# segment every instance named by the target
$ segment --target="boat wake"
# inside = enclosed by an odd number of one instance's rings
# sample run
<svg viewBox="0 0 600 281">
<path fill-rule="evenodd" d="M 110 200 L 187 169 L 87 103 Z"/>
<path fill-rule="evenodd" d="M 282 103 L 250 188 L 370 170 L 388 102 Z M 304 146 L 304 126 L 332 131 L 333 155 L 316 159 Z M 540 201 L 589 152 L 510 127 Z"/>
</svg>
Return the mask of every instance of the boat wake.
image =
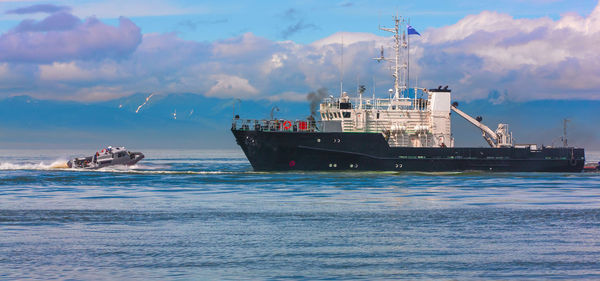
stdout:
<svg viewBox="0 0 600 281">
<path fill-rule="evenodd" d="M 67 160 L 61 160 L 57 160 L 49 164 L 45 164 L 44 162 L 36 163 L 38 164 L 32 163 L 18 163 L 0 162 L 0 170 L 41 170 L 64 169 L 68 169 Z"/>
<path fill-rule="evenodd" d="M 122 165 L 115 165 L 108 167 L 90 170 L 91 169 L 75 168 L 69 168 L 66 160 L 61 159 L 48 164 L 43 162 L 37 163 L 20 163 L 0 162 L 0 171 L 23 170 L 33 170 L 62 171 L 83 172 L 106 173 L 146 174 L 178 174 L 185 175 L 196 174 L 201 175 L 205 174 L 207 175 L 216 174 L 231 174 L 248 173 L 245 171 L 201 171 L 179 170 L 169 170 L 169 166 L 165 165 L 152 166 L 144 165 L 134 165 L 130 166 Z"/>
</svg>

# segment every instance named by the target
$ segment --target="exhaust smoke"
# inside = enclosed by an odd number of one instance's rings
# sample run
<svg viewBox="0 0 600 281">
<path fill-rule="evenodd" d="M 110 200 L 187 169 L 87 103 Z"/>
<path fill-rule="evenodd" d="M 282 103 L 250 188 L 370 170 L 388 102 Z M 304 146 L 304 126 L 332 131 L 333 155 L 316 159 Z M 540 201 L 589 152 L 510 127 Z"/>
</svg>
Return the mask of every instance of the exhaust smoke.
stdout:
<svg viewBox="0 0 600 281">
<path fill-rule="evenodd" d="M 314 118 L 316 115 L 317 107 L 324 98 L 328 96 L 328 92 L 326 88 L 321 88 L 314 92 L 314 91 L 307 94 L 307 99 L 310 103 L 310 116 Z"/>
</svg>

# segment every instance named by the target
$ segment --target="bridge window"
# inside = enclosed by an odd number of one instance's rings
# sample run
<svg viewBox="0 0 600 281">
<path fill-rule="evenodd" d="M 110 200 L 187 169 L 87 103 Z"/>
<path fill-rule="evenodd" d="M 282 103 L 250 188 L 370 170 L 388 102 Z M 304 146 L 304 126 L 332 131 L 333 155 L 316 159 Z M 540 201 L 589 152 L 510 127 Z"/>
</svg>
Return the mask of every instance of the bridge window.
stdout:
<svg viewBox="0 0 600 281">
<path fill-rule="evenodd" d="M 340 103 L 339 108 L 342 109 L 351 109 L 351 103 L 342 103 L 344 102 Z"/>
<path fill-rule="evenodd" d="M 344 112 L 342 113 L 344 118 L 350 118 L 351 116 L 351 112 Z"/>
</svg>

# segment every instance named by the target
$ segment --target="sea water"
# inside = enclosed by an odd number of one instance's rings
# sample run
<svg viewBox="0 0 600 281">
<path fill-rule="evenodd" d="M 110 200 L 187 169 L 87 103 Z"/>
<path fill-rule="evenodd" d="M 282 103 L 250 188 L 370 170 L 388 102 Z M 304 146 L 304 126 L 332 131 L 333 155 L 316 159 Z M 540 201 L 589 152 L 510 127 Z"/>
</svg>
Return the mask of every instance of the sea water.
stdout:
<svg viewBox="0 0 600 281">
<path fill-rule="evenodd" d="M 169 150 L 145 150 L 146 158 L 134 167 L 117 167 L 94 171 L 57 168 L 70 157 L 90 153 L 55 150 L 1 150 L 0 155 L 0 279 L 75 279 L 79 280 L 132 279 L 144 280 L 187 279 L 459 279 L 600 279 L 600 173 L 489 173 L 473 172 L 451 173 L 311 172 L 255 173 L 241 151 Z M 587 160 L 600 161 L 600 153 L 587 153 Z"/>
</svg>

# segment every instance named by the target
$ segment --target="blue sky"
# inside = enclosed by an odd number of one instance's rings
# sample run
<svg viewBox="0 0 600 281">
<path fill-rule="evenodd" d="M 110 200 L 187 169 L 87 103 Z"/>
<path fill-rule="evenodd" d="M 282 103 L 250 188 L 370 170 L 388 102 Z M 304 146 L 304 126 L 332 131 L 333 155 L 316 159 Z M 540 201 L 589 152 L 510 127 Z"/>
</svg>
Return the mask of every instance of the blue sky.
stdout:
<svg viewBox="0 0 600 281">
<path fill-rule="evenodd" d="M 72 7 L 73 14 L 82 18 L 94 15 L 109 23 L 115 23 L 119 16 L 128 17 L 141 28 L 143 33 L 156 33 L 176 32 L 182 39 L 201 41 L 210 41 L 232 37 L 248 32 L 273 40 L 291 40 L 301 43 L 310 43 L 339 31 L 356 32 L 376 32 L 375 26 L 388 23 L 388 18 L 396 13 L 410 17 L 412 24 L 420 29 L 450 25 L 471 14 L 477 14 L 486 10 L 509 14 L 517 18 L 532 18 L 549 17 L 557 20 L 562 14 L 573 12 L 583 16 L 588 15 L 597 4 L 596 0 L 563 1 L 559 0 L 501 0 L 497 1 L 435 0 L 412 1 L 230 1 L 92 1 L 0 1 L 0 10 L 4 11 L 37 4 L 52 4 Z M 21 19 L 29 17 L 3 14 L 0 18 L 0 31 L 5 31 L 15 26 Z M 300 27 L 298 31 L 285 37 L 283 31 L 296 25 Z M 33 17 L 40 18 L 39 14 Z"/>
<path fill-rule="evenodd" d="M 88 17 L 94 15 L 107 22 L 116 23 L 116 19 L 120 16 L 128 17 L 140 27 L 144 33 L 156 32 L 160 33 L 177 32 L 183 39 L 202 41 L 228 38 L 250 31 L 259 36 L 275 40 L 289 39 L 302 43 L 309 43 L 339 31 L 360 32 L 374 32 L 373 26 L 387 23 L 387 18 L 396 12 L 410 17 L 414 26 L 424 29 L 452 24 L 469 14 L 476 14 L 486 10 L 508 13 L 516 18 L 530 18 L 549 17 L 555 19 L 568 12 L 573 12 L 585 16 L 596 6 L 597 0 L 562 1 L 556 0 L 448 1 L 433 0 L 417 1 L 243 1 L 231 1 L 125 1 L 125 6 L 119 1 L 0 1 L 0 8 L 4 11 L 37 4 L 50 4 L 71 6 L 74 14 L 80 17 Z M 5 31 L 17 24 L 23 17 L 4 15 L 0 19 L 1 31 Z M 301 22 L 302 29 L 285 39 L 282 31 Z"/>
<path fill-rule="evenodd" d="M 385 89 L 391 85 L 389 71 L 369 59 L 390 39 L 376 29 L 378 25 L 389 25 L 392 16 L 398 14 L 409 17 L 412 25 L 424 35 L 414 40 L 412 72 L 425 86 L 450 85 L 458 98 L 466 100 L 485 98 L 492 92 L 506 93 L 506 98 L 516 100 L 555 99 L 599 99 L 600 82 L 596 75 L 600 69 L 600 59 L 595 51 L 600 35 L 600 11 L 597 0 L 564 1 L 560 0 L 434 1 L 179 1 L 17 1 L 0 0 L 0 96 L 29 95 L 39 98 L 89 101 L 110 99 L 140 92 L 170 93 L 185 92 L 225 98 L 237 97 L 303 100 L 306 93 L 320 87 L 335 88 L 339 80 L 339 44 L 342 31 L 345 37 L 345 81 L 363 81 L 367 86 Z"/>
</svg>

